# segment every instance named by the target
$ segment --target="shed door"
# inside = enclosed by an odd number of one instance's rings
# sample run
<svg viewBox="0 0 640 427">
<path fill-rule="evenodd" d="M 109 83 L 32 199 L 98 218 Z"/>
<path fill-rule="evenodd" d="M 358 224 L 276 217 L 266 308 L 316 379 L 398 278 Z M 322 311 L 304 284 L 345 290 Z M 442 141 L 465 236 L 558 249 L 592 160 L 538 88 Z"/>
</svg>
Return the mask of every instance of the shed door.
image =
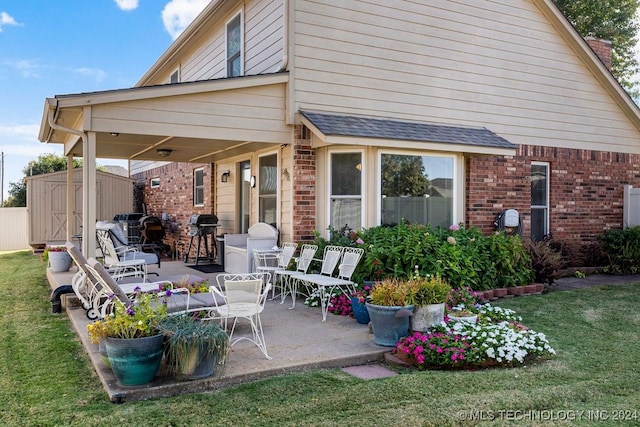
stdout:
<svg viewBox="0 0 640 427">
<path fill-rule="evenodd" d="M 45 233 L 47 241 L 65 241 L 67 232 L 66 225 L 66 183 L 50 182 L 46 184 L 46 203 L 47 221 L 48 221 Z M 82 230 L 82 183 L 74 183 L 74 189 L 75 195 L 74 222 L 71 234 L 81 234 Z M 100 182 L 96 183 L 97 210 L 99 213 L 101 205 L 100 192 Z"/>
</svg>

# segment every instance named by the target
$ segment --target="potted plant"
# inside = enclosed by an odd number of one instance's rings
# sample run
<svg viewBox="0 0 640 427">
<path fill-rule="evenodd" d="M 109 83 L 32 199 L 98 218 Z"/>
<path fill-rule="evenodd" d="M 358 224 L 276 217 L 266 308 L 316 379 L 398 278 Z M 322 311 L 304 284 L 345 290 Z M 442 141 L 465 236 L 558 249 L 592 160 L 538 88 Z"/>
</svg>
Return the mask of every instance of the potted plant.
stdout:
<svg viewBox="0 0 640 427">
<path fill-rule="evenodd" d="M 416 288 L 414 298 L 415 307 L 413 316 L 411 318 L 411 329 L 414 331 L 427 331 L 430 327 L 444 322 L 445 303 L 451 291 L 451 286 L 442 278 L 438 275 L 421 277 L 417 276 L 414 279 Z"/>
<path fill-rule="evenodd" d="M 226 361 L 226 357 L 230 347 L 228 334 L 216 323 L 210 320 L 199 320 L 197 313 L 165 317 L 160 323 L 159 330 L 165 337 L 165 351 L 169 373 L 181 378 L 194 379 L 204 378 L 214 375 L 216 366 L 223 366 Z"/>
<path fill-rule="evenodd" d="M 415 286 L 412 281 L 387 278 L 375 284 L 372 289 L 369 297 L 370 301 L 366 302 L 366 306 L 370 317 L 374 336 L 374 342 L 379 345 L 393 347 L 399 339 L 408 335 L 409 325 L 409 318 L 412 314 L 414 308 L 413 301 L 415 293 Z"/>
<path fill-rule="evenodd" d="M 352 311 L 353 315 L 358 323 L 363 324 L 368 324 L 370 321 L 370 317 L 367 309 L 366 302 L 371 292 L 372 286 L 368 284 L 366 284 L 356 290 L 356 292 L 351 295 L 351 301 Z"/>
<path fill-rule="evenodd" d="M 70 255 L 67 251 L 66 246 L 46 246 L 43 253 L 42 257 L 45 262 L 48 262 L 49 266 L 53 272 L 64 272 L 69 270 L 72 264 L 72 259 Z"/>
<path fill-rule="evenodd" d="M 469 287 L 459 287 L 451 290 L 447 298 L 446 307 L 446 316 L 448 321 L 464 321 L 473 323 L 477 322 L 480 305 L 478 302 L 476 293 Z"/>
<path fill-rule="evenodd" d="M 87 325 L 89 337 L 92 343 L 99 344 L 104 341 L 108 359 L 114 374 L 119 383 L 126 386 L 139 385 L 152 381 L 161 363 L 163 352 L 163 335 L 158 332 L 159 323 L 166 317 L 166 304 L 154 293 L 143 293 L 138 288 L 130 304 L 126 305 L 118 299 L 115 300 L 113 313 L 106 317 Z"/>
</svg>

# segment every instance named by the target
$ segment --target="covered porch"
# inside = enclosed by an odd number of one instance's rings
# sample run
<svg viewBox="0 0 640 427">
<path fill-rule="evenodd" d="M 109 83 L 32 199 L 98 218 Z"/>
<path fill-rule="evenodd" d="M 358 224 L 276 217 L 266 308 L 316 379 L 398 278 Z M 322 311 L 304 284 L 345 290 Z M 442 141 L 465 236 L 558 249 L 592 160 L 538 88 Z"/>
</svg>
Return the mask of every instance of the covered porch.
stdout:
<svg viewBox="0 0 640 427">
<path fill-rule="evenodd" d="M 100 92 L 60 95 L 46 100 L 38 140 L 47 143 L 63 144 L 70 171 L 73 158 L 81 157 L 86 165 L 95 165 L 96 158 L 109 158 L 148 162 L 155 166 L 173 162 L 215 164 L 230 158 L 290 144 L 293 136 L 292 127 L 287 121 L 285 103 L 288 72 L 267 75 L 189 82 Z M 95 254 L 95 227 L 96 219 L 96 168 L 86 166 L 83 170 L 82 210 L 82 252 L 89 257 Z M 67 225 L 74 214 L 74 193 L 67 191 Z M 204 207 L 211 210 L 217 209 L 213 198 Z M 72 188 L 72 173 L 68 173 L 68 189 Z M 72 239 L 71 227 L 67 227 L 67 241 Z"/>
</svg>

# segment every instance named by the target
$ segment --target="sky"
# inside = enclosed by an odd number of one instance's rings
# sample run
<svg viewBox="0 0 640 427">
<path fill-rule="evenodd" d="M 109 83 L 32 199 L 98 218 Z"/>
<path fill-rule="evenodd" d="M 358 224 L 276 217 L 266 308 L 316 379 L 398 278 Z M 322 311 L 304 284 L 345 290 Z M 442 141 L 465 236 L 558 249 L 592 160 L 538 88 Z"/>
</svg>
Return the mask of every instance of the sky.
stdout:
<svg viewBox="0 0 640 427">
<path fill-rule="evenodd" d="M 210 0 L 0 0 L 0 150 L 4 155 L 3 196 L 7 201 L 10 182 L 19 182 L 24 176 L 23 169 L 41 154 L 52 153 L 63 155 L 61 144 L 44 144 L 37 139 L 46 98 L 62 95 L 133 87 L 144 74 L 206 5 Z M 98 159 L 99 165 L 117 165 L 128 167 L 125 160 Z"/>
</svg>

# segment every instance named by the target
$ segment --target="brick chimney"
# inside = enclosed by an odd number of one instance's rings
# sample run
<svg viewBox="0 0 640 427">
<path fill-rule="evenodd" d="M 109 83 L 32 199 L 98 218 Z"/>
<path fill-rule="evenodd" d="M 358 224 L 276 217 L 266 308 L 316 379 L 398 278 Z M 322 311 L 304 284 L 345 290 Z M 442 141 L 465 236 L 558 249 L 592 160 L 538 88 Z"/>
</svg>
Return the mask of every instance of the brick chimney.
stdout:
<svg viewBox="0 0 640 427">
<path fill-rule="evenodd" d="M 608 70 L 611 71 L 611 65 L 612 45 L 611 41 L 590 37 L 584 38 L 591 48 Z"/>
</svg>

